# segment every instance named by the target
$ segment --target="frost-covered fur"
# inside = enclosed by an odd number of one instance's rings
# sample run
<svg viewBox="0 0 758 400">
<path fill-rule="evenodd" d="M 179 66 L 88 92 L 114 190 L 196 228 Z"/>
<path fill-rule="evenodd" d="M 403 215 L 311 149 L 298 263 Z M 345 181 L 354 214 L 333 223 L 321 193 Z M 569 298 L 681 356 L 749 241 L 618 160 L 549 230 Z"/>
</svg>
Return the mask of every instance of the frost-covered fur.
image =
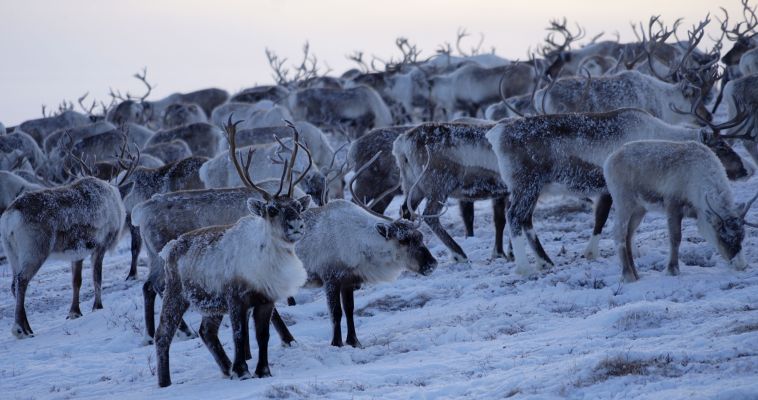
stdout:
<svg viewBox="0 0 758 400">
<path fill-rule="evenodd" d="M 76 318 L 82 315 L 79 309 L 79 288 L 81 284 L 82 259 L 92 254 L 95 297 L 93 309 L 102 309 L 101 293 L 102 263 L 105 252 L 116 245 L 125 217 L 125 211 L 117 188 L 96 178 L 86 177 L 69 185 L 25 193 L 18 197 L 0 217 L 0 236 L 13 273 L 13 289 L 16 299 L 15 323 L 11 332 L 20 339 L 34 335 L 27 320 L 24 304 L 25 295 L 28 284 L 48 257 L 72 261 L 73 297 L 69 318 Z"/>
<path fill-rule="evenodd" d="M 127 279 L 137 279 L 137 262 L 141 247 L 141 239 L 139 229 L 131 223 L 131 212 L 135 205 L 147 200 L 156 194 L 184 190 L 200 189 L 205 188 L 199 176 L 199 169 L 208 158 L 192 156 L 157 168 L 150 168 L 138 167 L 128 179 L 132 184 L 131 189 L 124 199 L 124 204 L 127 214 L 127 224 L 130 229 L 132 240 L 131 247 L 132 257 L 130 270 Z"/>
<path fill-rule="evenodd" d="M 6 171 L 0 171 L 0 213 L 1 215 L 15 199 L 22 194 L 29 191 L 40 190 L 44 188 L 44 186 L 34 183 L 29 182 L 13 173 Z"/>
<path fill-rule="evenodd" d="M 758 48 L 755 48 L 744 53 L 740 58 L 739 65 L 739 69 L 743 76 L 747 76 L 752 75 L 758 73 Z"/>
<path fill-rule="evenodd" d="M 423 199 L 427 200 L 423 215 L 431 215 L 438 214 L 449 197 L 468 202 L 492 199 L 495 218 L 495 244 L 493 248 L 493 257 L 505 257 L 502 234 L 505 224 L 504 210 L 508 191 L 498 172 L 498 160 L 485 135 L 495 124 L 489 123 L 466 124 L 462 123 L 425 123 L 405 132 L 395 140 L 392 151 L 398 165 L 403 191 L 406 197 L 410 197 L 411 206 L 416 208 Z M 461 248 L 443 227 L 438 218 L 425 218 L 424 220 L 438 237 L 451 251 L 456 260 L 463 261 L 468 258 Z M 473 236 L 473 226 L 466 226 L 467 235 Z M 428 171 L 419 179 L 427 162 L 429 166 Z M 408 192 L 417 180 L 418 184 L 412 194 Z M 464 211 L 464 222 L 472 221 L 474 216 L 468 220 Z M 469 212 L 473 215 L 473 206 Z"/>
<path fill-rule="evenodd" d="M 232 96 L 230 103 L 238 102 L 251 103 L 256 103 L 263 100 L 267 100 L 275 103 L 285 98 L 289 92 L 289 91 L 286 87 L 278 85 L 262 85 L 244 89 Z"/>
<path fill-rule="evenodd" d="M 700 94 L 696 89 L 683 83 L 674 84 L 661 81 L 654 77 L 635 71 L 625 71 L 617 74 L 602 76 L 593 76 L 588 86 L 587 78 L 581 76 L 558 79 L 554 85 L 538 90 L 535 95 L 534 105 L 537 110 L 548 114 L 578 112 L 606 112 L 621 108 L 640 108 L 669 123 L 697 124 L 696 118 L 691 115 L 682 115 L 671 110 L 670 103 L 681 110 L 689 110 Z M 709 115 L 705 108 L 701 107 L 696 111 L 703 116 Z"/>
<path fill-rule="evenodd" d="M 172 129 L 162 130 L 155 133 L 145 145 L 147 147 L 163 143 L 168 143 L 177 140 L 182 140 L 187 144 L 195 156 L 214 157 L 226 140 L 223 131 L 217 126 L 201 122 L 178 127 Z"/>
<path fill-rule="evenodd" d="M 54 132 L 47 136 L 44 142 L 43 148 L 49 157 L 58 159 L 63 158 L 62 154 L 65 150 L 65 147 L 89 137 L 94 136 L 116 129 L 116 126 L 106 121 L 98 121 L 90 124 L 73 128 L 61 129 Z"/>
<path fill-rule="evenodd" d="M 353 291 L 362 284 L 394 281 L 404 269 L 427 276 L 435 269 L 437 262 L 423 243 L 423 235 L 407 220 L 398 220 L 391 222 L 374 216 L 352 203 L 341 200 L 335 200 L 322 207 L 308 210 L 302 215 L 305 221 L 305 234 L 296 246 L 296 252 L 305 265 L 311 283 L 324 285 L 334 330 L 332 345 L 342 346 L 340 301 L 344 307 L 348 326 L 347 344 L 356 347 L 360 346 L 355 331 L 353 320 Z"/>
<path fill-rule="evenodd" d="M 189 232 L 168 243 L 160 253 L 165 262 L 166 285 L 160 324 L 156 332 L 156 350 L 158 361 L 158 380 L 161 388 L 171 384 L 169 366 L 169 346 L 184 313 L 191 304 L 204 314 L 199 334 L 223 373 L 241 379 L 250 378 L 245 353 L 248 348 L 248 310 L 252 309 L 259 354 L 255 375 L 259 377 L 270 376 L 267 353 L 269 325 L 274 311 L 274 302 L 292 295 L 305 283 L 307 275 L 294 249 L 295 244 L 304 234 L 304 224 L 301 215 L 310 202 L 310 197 L 306 196 L 296 200 L 286 197 L 278 197 L 263 201 L 248 198 L 247 207 L 252 214 L 242 218 L 233 225 L 208 227 Z M 218 340 L 218 326 L 223 315 L 229 313 L 234 333 L 235 355 L 232 365 Z"/>
<path fill-rule="evenodd" d="M 545 188 L 558 188 L 582 196 L 600 196 L 597 204 L 593 237 L 585 253 L 586 258 L 594 258 L 598 253 L 596 245 L 610 208 L 611 198 L 607 191 L 601 168 L 608 155 L 624 144 L 635 140 L 656 139 L 676 141 L 703 141 L 717 154 L 731 179 L 745 178 L 753 175 L 754 167 L 742 160 L 725 141 L 714 135 L 710 128 L 691 128 L 669 124 L 640 109 L 621 109 L 605 113 L 558 114 L 529 117 L 500 122 L 486 134 L 497 157 L 501 175 L 511 193 L 511 202 L 507 213 L 518 271 L 526 275 L 533 272 L 526 257 L 526 242 L 535 251 L 540 268 L 553 264 L 539 241 L 532 225 L 532 216 L 539 197 Z"/>
<path fill-rule="evenodd" d="M 741 209 L 734 204 L 728 179 L 719 159 L 705 146 L 696 142 L 648 141 L 629 142 L 611 154 L 604 165 L 604 175 L 617 211 L 614 235 L 625 281 L 634 281 L 638 279 L 632 256 L 633 235 L 648 210 L 661 210 L 667 214 L 671 248 L 667 271 L 673 275 L 679 274 L 678 251 L 681 240 L 681 222 L 684 216 L 697 218 L 700 232 L 734 268 L 741 270 L 746 267 L 741 244 L 744 237 L 744 223 L 740 215 Z"/>
<path fill-rule="evenodd" d="M 377 92 L 368 86 L 362 85 L 347 89 L 311 88 L 303 89 L 291 92 L 283 103 L 290 111 L 296 120 L 304 120 L 326 129 L 348 128 L 351 135 L 355 138 L 361 136 L 371 128 L 389 126 L 393 121 L 390 110 Z"/>
</svg>

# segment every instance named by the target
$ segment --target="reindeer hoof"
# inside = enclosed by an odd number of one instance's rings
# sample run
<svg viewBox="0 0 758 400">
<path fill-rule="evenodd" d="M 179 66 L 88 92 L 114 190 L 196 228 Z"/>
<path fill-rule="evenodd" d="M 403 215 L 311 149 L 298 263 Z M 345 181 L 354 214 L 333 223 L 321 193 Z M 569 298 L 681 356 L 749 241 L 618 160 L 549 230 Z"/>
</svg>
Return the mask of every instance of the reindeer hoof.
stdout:
<svg viewBox="0 0 758 400">
<path fill-rule="evenodd" d="M 66 318 L 71 320 L 76 319 L 83 316 L 80 310 L 71 310 Z"/>
<path fill-rule="evenodd" d="M 154 340 L 152 337 L 145 335 L 145 336 L 141 342 L 142 346 L 147 346 L 154 345 Z"/>
<path fill-rule="evenodd" d="M 249 371 L 245 370 L 245 371 L 238 372 L 234 372 L 234 370 L 231 374 L 230 379 L 235 380 L 243 380 L 252 379 L 252 376 Z"/>
<path fill-rule="evenodd" d="M 288 296 L 287 301 L 288 306 L 295 306 L 297 304 L 295 299 L 293 298 L 295 297 L 289 297 Z"/>
<path fill-rule="evenodd" d="M 34 337 L 34 335 L 32 332 L 28 332 L 22 328 L 19 324 L 14 324 L 14 325 L 11 330 L 11 333 L 18 339 L 22 339 Z"/>
<path fill-rule="evenodd" d="M 455 262 L 462 263 L 468 262 L 468 260 L 467 256 L 462 254 L 454 253 L 453 255 L 453 259 Z"/>
<path fill-rule="evenodd" d="M 95 310 L 103 309 L 103 307 L 102 303 L 94 303 L 93 306 L 92 311 L 97 311 Z"/>
<path fill-rule="evenodd" d="M 129 274 L 125 279 L 125 281 L 136 281 L 137 279 L 137 275 L 133 275 Z"/>
<path fill-rule="evenodd" d="M 270 377 L 272 376 L 270 370 L 268 366 L 261 368 L 256 368 L 255 377 L 260 378 Z"/>
<path fill-rule="evenodd" d="M 536 271 L 528 264 L 520 264 L 522 265 L 518 265 L 515 271 L 518 274 L 525 277 L 529 276 L 535 273 Z"/>
<path fill-rule="evenodd" d="M 678 265 L 669 265 L 667 269 L 668 274 L 675 276 L 679 275 L 680 271 Z"/>
<path fill-rule="evenodd" d="M 363 349 L 363 347 L 362 345 L 357 338 L 351 339 L 352 338 L 348 338 L 345 343 L 355 348 Z"/>
<path fill-rule="evenodd" d="M 193 332 L 189 332 L 189 333 L 181 331 L 182 330 L 177 330 L 175 334 L 175 338 L 179 340 L 188 340 L 193 339 L 199 337 Z"/>
<path fill-rule="evenodd" d="M 631 273 L 625 273 L 624 272 L 623 277 L 624 282 L 628 283 L 632 283 L 637 281 L 639 278 L 637 274 Z"/>
</svg>

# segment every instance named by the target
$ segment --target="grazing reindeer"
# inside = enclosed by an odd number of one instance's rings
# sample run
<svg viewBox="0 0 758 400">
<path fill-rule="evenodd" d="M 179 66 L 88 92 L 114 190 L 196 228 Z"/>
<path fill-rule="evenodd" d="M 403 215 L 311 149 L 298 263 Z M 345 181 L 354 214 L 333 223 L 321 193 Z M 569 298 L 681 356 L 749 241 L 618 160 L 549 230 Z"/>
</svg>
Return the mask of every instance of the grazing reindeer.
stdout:
<svg viewBox="0 0 758 400">
<path fill-rule="evenodd" d="M 635 140 L 656 139 L 678 141 L 701 140 L 716 154 L 725 166 L 730 179 L 740 179 L 752 175 L 754 168 L 742 160 L 719 135 L 719 131 L 742 123 L 747 115 L 743 113 L 735 119 L 719 125 L 710 124 L 704 128 L 692 128 L 668 124 L 639 109 L 619 109 L 604 113 L 559 114 L 535 116 L 500 122 L 486 134 L 497 158 L 502 178 L 510 190 L 511 200 L 507 215 L 518 273 L 527 274 L 533 272 L 526 256 L 527 241 L 536 254 L 540 268 L 553 264 L 545 252 L 533 228 L 532 217 L 538 199 L 545 188 L 558 187 L 582 196 L 599 195 L 595 210 L 595 225 L 590 242 L 584 256 L 590 259 L 597 257 L 599 237 L 608 215 L 612 200 L 607 191 L 601 165 L 609 154 L 624 144 Z"/>
<path fill-rule="evenodd" d="M 370 87 L 362 85 L 347 89 L 310 88 L 297 90 L 290 93 L 282 103 L 288 108 L 295 119 L 307 121 L 324 129 L 336 129 L 343 126 L 350 127 L 349 131 L 352 138 L 360 137 L 371 128 L 389 126 L 393 121 L 391 112 L 378 93 Z"/>
<path fill-rule="evenodd" d="M 505 213 L 508 191 L 498 171 L 498 161 L 485 135 L 494 125 L 448 123 L 426 123 L 418 126 L 399 136 L 393 144 L 393 153 L 400 171 L 401 182 L 406 198 L 404 213 L 412 212 L 425 197 L 427 202 L 423 215 L 424 220 L 441 241 L 450 249 L 456 261 L 466 261 L 467 257 L 463 250 L 444 229 L 437 216 L 431 215 L 440 212 L 448 197 L 470 202 L 492 198 L 495 227 L 495 244 L 493 248 L 493 257 L 506 257 L 503 247 L 503 232 L 505 225 Z M 473 232 L 473 226 L 467 228 L 467 232 Z M 474 220 L 467 218 L 464 214 L 464 221 Z"/>
<path fill-rule="evenodd" d="M 126 223 L 130 230 L 131 236 L 131 263 L 130 270 L 127 276 L 126 280 L 137 280 L 137 264 L 142 242 L 139 228 L 132 224 L 131 217 L 133 208 L 138 204 L 149 199 L 155 194 L 171 192 L 181 190 L 201 189 L 205 187 L 199 177 L 199 169 L 208 158 L 193 156 L 156 168 L 146 168 L 142 167 L 135 169 L 129 180 L 132 184 L 132 188 L 124 198 L 124 205 L 126 212 Z"/>
<path fill-rule="evenodd" d="M 164 112 L 162 122 L 162 129 L 168 129 L 200 122 L 208 122 L 206 114 L 197 104 L 189 103 L 175 103 L 168 106 Z"/>
<path fill-rule="evenodd" d="M 248 310 L 252 308 L 259 356 L 254 376 L 261 377 L 270 376 L 267 351 L 270 325 L 275 301 L 292 295 L 306 282 L 307 274 L 295 252 L 295 243 L 303 237 L 304 224 L 301 214 L 308 206 L 311 197 L 305 196 L 296 200 L 292 198 L 296 182 L 288 165 L 294 165 L 299 144 L 295 135 L 295 149 L 289 162 L 285 164 L 284 175 L 289 175 L 289 189 L 286 196 L 280 194 L 286 180 L 281 179 L 279 191 L 272 195 L 254 184 L 248 172 L 236 158 L 235 129 L 230 117 L 228 125 L 230 148 L 235 167 L 246 186 L 258 192 L 264 200 L 248 199 L 247 206 L 252 215 L 242 218 L 233 225 L 209 227 L 186 233 L 168 243 L 160 253 L 165 262 L 165 286 L 160 322 L 156 334 L 156 346 L 159 387 L 171 385 L 169 366 L 169 350 L 172 338 L 190 304 L 196 306 L 204 315 L 200 329 L 200 336 L 219 366 L 223 374 L 242 379 L 250 378 L 245 351 L 248 340 Z M 228 312 L 234 331 L 235 357 L 233 363 L 229 360 L 218 338 L 218 329 L 222 318 Z"/>
<path fill-rule="evenodd" d="M 224 141 L 223 131 L 217 126 L 206 123 L 197 123 L 166 130 L 157 131 L 144 146 L 148 147 L 163 143 L 168 143 L 177 140 L 182 140 L 188 145 L 193 155 L 205 157 L 214 157 L 218 152 Z"/>
<path fill-rule="evenodd" d="M 13 273 L 12 291 L 16 297 L 15 322 L 11 332 L 19 339 L 34 336 L 25 312 L 25 295 L 29 283 L 45 261 L 51 256 L 72 261 L 72 276 L 73 296 L 68 318 L 77 318 L 82 315 L 79 306 L 79 293 L 83 260 L 87 256 L 92 255 L 95 296 L 93 310 L 102 309 L 101 293 L 102 275 L 102 264 L 105 252 L 116 246 L 125 218 L 125 212 L 120 191 L 119 187 L 135 168 L 139 157 L 138 152 L 136 156 L 130 156 L 130 161 L 123 179 L 116 185 L 91 177 L 82 178 L 68 185 L 24 193 L 14 200 L 0 218 L 0 235 L 5 253 L 9 260 Z"/>
<path fill-rule="evenodd" d="M 736 270 L 744 270 L 747 265 L 742 253 L 742 243 L 744 236 L 744 225 L 758 227 L 758 225 L 744 221 L 746 214 L 758 195 L 743 207 L 735 205 L 724 168 L 714 153 L 701 143 L 647 140 L 627 143 L 611 154 L 605 162 L 603 169 L 609 192 L 615 202 L 617 211 L 614 233 L 617 249 L 621 262 L 624 280 L 631 282 L 639 279 L 632 256 L 632 244 L 634 233 L 648 210 L 661 209 L 667 214 L 669 235 L 671 249 L 668 264 L 668 272 L 672 275 L 679 275 L 678 251 L 681 240 L 681 222 L 684 217 L 696 218 L 699 231 Z"/>
</svg>

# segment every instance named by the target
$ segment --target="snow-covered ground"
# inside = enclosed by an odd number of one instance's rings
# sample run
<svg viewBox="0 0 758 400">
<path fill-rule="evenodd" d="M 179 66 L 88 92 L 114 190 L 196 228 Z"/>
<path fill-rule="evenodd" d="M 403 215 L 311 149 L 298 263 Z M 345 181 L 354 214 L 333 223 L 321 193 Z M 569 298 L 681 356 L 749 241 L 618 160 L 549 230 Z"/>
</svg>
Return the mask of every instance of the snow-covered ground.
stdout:
<svg viewBox="0 0 758 400">
<path fill-rule="evenodd" d="M 592 230 L 592 208 L 578 199 L 549 197 L 540 203 L 534 222 L 556 267 L 529 281 L 514 273 L 514 263 L 489 259 L 494 238 L 490 202 L 479 202 L 476 207 L 476 238 L 465 239 L 454 202 L 442 221 L 472 259 L 470 264 L 453 263 L 446 248 L 424 227 L 426 239 L 441 265 L 429 278 L 406 273 L 395 283 L 368 287 L 356 292 L 356 326 L 364 349 L 330 347 L 331 330 L 324 293 L 319 289 L 302 289 L 296 307 L 278 306 L 298 342 L 291 348 L 283 348 L 273 328 L 269 354 L 273 378 L 232 381 L 224 379 L 200 339 L 174 342 L 171 352 L 173 386 L 161 390 L 156 384 L 154 347 L 143 345 L 142 281 L 125 283 L 129 257 L 127 236 L 115 252 L 105 257 L 103 310 L 90 312 L 93 294 L 88 261 L 82 291 L 82 319 L 65 320 L 71 297 L 69 264 L 49 261 L 31 282 L 26 307 L 36 337 L 20 341 L 11 336 L 14 300 L 10 293 L 11 273 L 6 261 L 0 268 L 0 399 L 74 398 L 163 399 L 260 398 L 397 399 L 420 398 L 527 398 L 758 399 L 758 231 L 748 228 L 743 248 L 751 265 L 745 272 L 733 271 L 697 232 L 693 220 L 685 220 L 681 250 L 681 276 L 672 277 L 665 274 L 668 238 L 663 214 L 647 214 L 636 237 L 642 255 L 636 260 L 642 280 L 631 284 L 620 284 L 620 270 L 609 233 L 613 222 L 613 212 L 601 242 L 601 258 L 590 262 L 580 256 Z M 758 177 L 748 182 L 733 184 L 737 201 L 747 201 L 758 189 Z M 227 318 L 220 334 L 228 353 L 233 349 Z M 199 325 L 199 315 L 190 311 L 185 317 L 195 330 Z M 143 259 L 139 271 L 141 279 L 148 274 Z M 758 221 L 758 205 L 748 218 Z M 396 213 L 398 198 L 389 212 Z"/>
</svg>

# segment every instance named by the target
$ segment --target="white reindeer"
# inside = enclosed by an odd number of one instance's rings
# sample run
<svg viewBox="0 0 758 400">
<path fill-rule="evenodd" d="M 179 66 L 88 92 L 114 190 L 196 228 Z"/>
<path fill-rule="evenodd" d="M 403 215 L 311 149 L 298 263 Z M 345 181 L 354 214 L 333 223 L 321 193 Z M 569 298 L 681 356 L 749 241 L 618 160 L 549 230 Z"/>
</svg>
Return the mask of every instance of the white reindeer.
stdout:
<svg viewBox="0 0 758 400">
<path fill-rule="evenodd" d="M 671 248 L 668 263 L 668 272 L 673 275 L 679 275 L 678 251 L 681 240 L 681 222 L 684 217 L 696 218 L 699 231 L 736 270 L 744 270 L 747 265 L 742 252 L 742 243 L 744 236 L 744 225 L 757 226 L 745 221 L 745 216 L 755 197 L 745 207 L 735 205 L 729 183 L 723 166 L 714 153 L 705 146 L 696 142 L 677 142 L 652 140 L 627 143 L 611 154 L 605 162 L 603 169 L 608 188 L 617 210 L 614 234 L 625 281 L 634 281 L 639 279 L 632 256 L 632 244 L 634 233 L 648 210 L 663 210 L 667 215 L 670 244 Z"/>
</svg>

